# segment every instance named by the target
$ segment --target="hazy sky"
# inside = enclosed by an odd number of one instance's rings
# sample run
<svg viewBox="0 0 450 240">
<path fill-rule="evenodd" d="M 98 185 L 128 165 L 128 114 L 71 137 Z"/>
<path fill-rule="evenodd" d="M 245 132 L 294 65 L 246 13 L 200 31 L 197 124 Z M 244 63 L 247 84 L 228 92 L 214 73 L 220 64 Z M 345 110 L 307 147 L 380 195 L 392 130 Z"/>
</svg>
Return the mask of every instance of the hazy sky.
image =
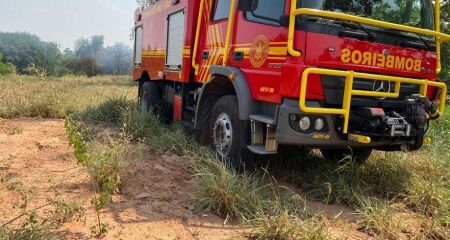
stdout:
<svg viewBox="0 0 450 240">
<path fill-rule="evenodd" d="M 7 32 L 26 31 L 37 35 L 42 39 L 46 41 L 54 41 L 59 43 L 62 49 L 67 48 L 73 48 L 73 44 L 75 40 L 82 36 L 87 37 L 92 35 L 101 34 L 105 36 L 105 41 L 106 45 L 111 45 L 117 42 L 123 42 L 131 46 L 129 37 L 133 24 L 134 11 L 137 5 L 135 0 L 0 0 L 0 31 Z"/>
</svg>

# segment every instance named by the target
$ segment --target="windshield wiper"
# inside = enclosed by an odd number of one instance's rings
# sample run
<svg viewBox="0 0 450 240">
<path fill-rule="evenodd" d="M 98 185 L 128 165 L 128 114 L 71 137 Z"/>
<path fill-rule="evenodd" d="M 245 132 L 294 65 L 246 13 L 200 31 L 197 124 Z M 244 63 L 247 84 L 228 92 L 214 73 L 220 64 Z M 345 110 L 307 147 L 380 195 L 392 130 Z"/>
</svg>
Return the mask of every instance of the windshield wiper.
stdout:
<svg viewBox="0 0 450 240">
<path fill-rule="evenodd" d="M 418 33 L 413 32 L 397 31 L 392 31 L 388 30 L 390 31 L 385 31 L 399 36 L 407 36 L 407 37 L 415 39 L 415 40 L 409 41 L 402 41 L 400 42 L 402 46 L 416 48 L 427 50 L 431 50 L 433 48 L 432 47 L 429 42 L 425 39 L 424 40 L 423 36 Z M 412 36 L 411 34 L 413 34 L 418 37 L 416 37 Z M 421 42 L 414 41 L 416 40 L 420 40 Z"/>
<path fill-rule="evenodd" d="M 431 48 L 430 44 L 418 33 L 415 33 L 424 44 L 426 48 L 426 50 L 430 50 Z"/>
<path fill-rule="evenodd" d="M 341 25 L 341 26 L 345 26 L 358 29 L 361 30 L 367 34 L 368 38 L 368 40 L 373 41 L 377 40 L 376 39 L 375 35 L 361 24 L 362 23 L 352 23 L 345 21 L 336 21 L 335 19 L 334 23 L 337 23 Z"/>
</svg>

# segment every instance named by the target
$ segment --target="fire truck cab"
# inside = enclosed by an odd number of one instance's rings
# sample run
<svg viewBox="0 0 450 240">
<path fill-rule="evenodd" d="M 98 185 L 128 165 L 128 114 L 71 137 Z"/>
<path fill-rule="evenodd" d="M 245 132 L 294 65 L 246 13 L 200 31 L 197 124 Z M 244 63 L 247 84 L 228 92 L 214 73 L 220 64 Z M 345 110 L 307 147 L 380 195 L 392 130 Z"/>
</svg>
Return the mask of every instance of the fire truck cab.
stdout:
<svg viewBox="0 0 450 240">
<path fill-rule="evenodd" d="M 162 0 L 147 8 L 141 8 L 135 11 L 135 49 L 133 77 L 139 84 L 139 102 L 142 110 L 155 112 L 168 121 L 178 121 L 188 127 L 203 131 L 208 137 L 213 151 L 233 166 L 237 167 L 245 164 L 252 154 L 276 154 L 280 145 L 293 145 L 320 149 L 325 157 L 337 161 L 347 155 L 360 162 L 368 158 L 373 149 L 386 151 L 419 150 L 428 139 L 426 135 L 430 121 L 439 118 L 445 109 L 447 86 L 436 79 L 440 68 L 440 43 L 449 40 L 450 36 L 440 32 L 439 1 L 425 0 L 194 0 Z"/>
</svg>

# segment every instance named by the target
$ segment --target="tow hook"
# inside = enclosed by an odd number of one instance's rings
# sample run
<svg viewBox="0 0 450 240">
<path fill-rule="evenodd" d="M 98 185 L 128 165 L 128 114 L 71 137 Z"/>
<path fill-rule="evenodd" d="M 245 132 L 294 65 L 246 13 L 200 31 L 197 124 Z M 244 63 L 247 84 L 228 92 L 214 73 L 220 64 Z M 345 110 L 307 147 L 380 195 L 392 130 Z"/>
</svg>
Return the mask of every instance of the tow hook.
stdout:
<svg viewBox="0 0 450 240">
<path fill-rule="evenodd" d="M 424 138 L 424 142 L 422 142 L 426 145 L 428 145 L 432 143 L 432 141 L 431 137 L 427 136 L 425 137 Z"/>
</svg>

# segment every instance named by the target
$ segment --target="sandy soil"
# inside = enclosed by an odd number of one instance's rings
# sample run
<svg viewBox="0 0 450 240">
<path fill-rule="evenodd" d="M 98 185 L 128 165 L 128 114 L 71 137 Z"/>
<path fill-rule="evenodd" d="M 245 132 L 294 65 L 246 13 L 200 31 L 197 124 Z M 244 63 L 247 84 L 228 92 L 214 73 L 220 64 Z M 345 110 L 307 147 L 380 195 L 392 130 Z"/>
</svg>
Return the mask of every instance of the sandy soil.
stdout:
<svg viewBox="0 0 450 240">
<path fill-rule="evenodd" d="M 133 172 L 128 179 L 124 179 L 123 187 L 119 194 L 113 196 L 113 202 L 102 212 L 101 219 L 109 225 L 109 231 L 105 239 L 245 239 L 245 232 L 249 230 L 231 222 L 224 225 L 224 219 L 210 214 L 199 214 L 193 212 L 194 195 L 193 190 L 193 176 L 185 169 L 178 156 L 160 155 L 146 151 L 133 165 Z M 19 193 L 7 188 L 14 182 L 20 182 L 29 189 L 35 188 L 37 195 L 32 201 L 31 206 L 39 206 L 45 203 L 47 197 L 59 196 L 65 199 L 82 203 L 86 210 L 86 220 L 82 222 L 70 222 L 62 228 L 67 239 L 90 239 L 90 229 L 96 222 L 96 216 L 89 202 L 93 195 L 86 173 L 76 165 L 76 161 L 68 144 L 64 131 L 62 120 L 46 120 L 20 119 L 18 120 L 0 120 L 0 127 L 0 189 L 0 221 L 7 221 L 20 213 L 14 206 L 20 199 Z M 330 229 L 334 237 L 342 239 L 367 239 L 368 236 L 356 231 L 353 225 L 336 221 Z M 319 203 L 312 203 L 309 207 L 315 211 L 325 212 L 329 219 L 339 215 L 341 219 L 351 218 L 353 211 L 345 206 L 325 206 Z"/>
<path fill-rule="evenodd" d="M 232 224 L 223 225 L 224 220 L 214 215 L 199 215 L 192 211 L 193 198 L 192 187 L 193 178 L 184 168 L 182 164 L 176 156 L 155 156 L 149 153 L 134 163 L 134 173 L 129 179 L 125 179 L 121 193 L 113 197 L 113 202 L 102 212 L 101 219 L 109 225 L 109 229 L 106 239 L 245 239 L 242 234 L 245 229 Z M 30 205 L 39 206 L 45 204 L 46 198 L 57 194 L 66 199 L 82 203 L 86 209 L 86 222 L 70 222 L 61 229 L 67 231 L 67 239 L 90 239 L 90 227 L 96 223 L 96 216 L 90 204 L 92 193 L 87 175 L 76 165 L 76 161 L 68 144 L 64 131 L 64 122 L 60 120 L 25 120 L 9 120 L 0 122 L 0 157 L 1 177 L 5 180 L 0 186 L 0 221 L 6 221 L 20 214 L 14 206 L 21 198 L 15 191 L 6 188 L 15 182 L 20 182 L 29 189 L 36 188 L 37 195 Z"/>
</svg>

